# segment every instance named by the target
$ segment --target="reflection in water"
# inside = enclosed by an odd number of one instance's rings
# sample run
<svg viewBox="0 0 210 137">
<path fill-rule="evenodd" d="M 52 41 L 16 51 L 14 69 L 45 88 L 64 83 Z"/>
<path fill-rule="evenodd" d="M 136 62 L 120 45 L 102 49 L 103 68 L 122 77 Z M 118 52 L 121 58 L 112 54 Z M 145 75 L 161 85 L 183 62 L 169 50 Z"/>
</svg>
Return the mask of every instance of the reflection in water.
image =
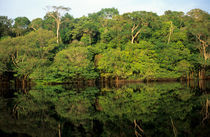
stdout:
<svg viewBox="0 0 210 137">
<path fill-rule="evenodd" d="M 156 136 L 160 137 L 177 136 L 205 137 L 210 134 L 208 127 L 210 126 L 208 109 L 210 96 L 208 91 L 209 89 L 208 84 L 205 80 L 205 86 L 201 86 L 201 81 L 197 86 L 194 82 L 186 83 L 143 83 L 112 86 L 90 87 L 76 87 L 69 85 L 59 85 L 53 86 L 37 85 L 29 90 L 25 93 L 17 89 L 13 96 L 5 96 L 5 93 L 0 96 L 0 134 L 6 136 L 61 137 L 79 136 L 90 137 L 94 136 L 97 137 L 101 136 L 106 137 L 110 136 L 121 137 L 144 136 L 149 137 Z M 6 92 L 2 90 L 1 93 Z"/>
</svg>

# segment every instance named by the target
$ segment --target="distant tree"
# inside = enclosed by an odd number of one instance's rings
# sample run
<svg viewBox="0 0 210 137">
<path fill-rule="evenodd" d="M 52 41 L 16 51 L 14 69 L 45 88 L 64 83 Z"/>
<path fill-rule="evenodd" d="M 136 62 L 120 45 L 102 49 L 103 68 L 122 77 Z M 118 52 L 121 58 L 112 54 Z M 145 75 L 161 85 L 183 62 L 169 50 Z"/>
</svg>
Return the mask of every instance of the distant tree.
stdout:
<svg viewBox="0 0 210 137">
<path fill-rule="evenodd" d="M 73 16 L 68 13 L 66 13 L 62 18 L 62 20 L 61 18 L 62 23 L 60 27 L 60 31 L 61 39 L 64 44 L 68 44 L 72 42 L 73 38 L 72 30 L 74 29 L 74 22 L 75 20 Z"/>
<path fill-rule="evenodd" d="M 210 14 L 200 9 L 193 9 L 187 13 L 187 21 L 186 21 L 188 28 L 188 30 L 191 36 L 191 41 L 193 42 L 194 40 L 194 46 L 195 44 L 197 48 L 200 52 L 200 55 L 202 59 L 199 61 L 200 67 L 198 68 L 199 72 L 199 79 L 205 79 L 206 71 L 207 66 L 210 64 L 209 57 L 210 59 L 209 47 L 210 37 L 209 39 L 210 33 L 209 29 L 210 27 Z"/>
<path fill-rule="evenodd" d="M 164 20 L 166 22 L 171 21 L 176 27 L 181 28 L 185 26 L 184 21 L 184 12 L 175 11 L 167 10 L 169 11 L 165 11 L 163 16 L 161 16 L 162 20 Z"/>
<path fill-rule="evenodd" d="M 203 56 L 205 63 L 204 61 L 204 65 L 205 67 L 208 59 L 209 59 L 210 55 L 207 50 L 208 50 L 208 48 L 210 40 L 210 30 L 209 32 L 210 24 L 210 14 L 206 12 L 199 9 L 194 9 L 190 11 L 186 14 L 189 16 L 188 24 L 188 28 L 190 32 L 194 35 L 199 42 L 200 43 L 198 47 L 202 56 Z"/>
<path fill-rule="evenodd" d="M 51 11 L 49 11 L 48 10 L 47 15 L 51 17 L 55 20 L 57 28 L 56 26 L 57 29 L 56 31 L 57 37 L 57 43 L 59 43 L 59 36 L 60 24 L 62 23 L 61 19 L 62 15 L 62 12 L 66 12 L 70 10 L 70 8 L 61 6 L 54 6 L 50 7 L 46 7 L 50 10 L 51 8 Z"/>
<path fill-rule="evenodd" d="M 13 27 L 14 27 L 14 30 L 17 36 L 21 36 L 22 35 L 26 32 L 27 32 L 28 27 L 30 23 L 30 20 L 26 17 L 18 17 L 16 18 L 15 19 L 15 23 Z"/>
<path fill-rule="evenodd" d="M 88 17 L 84 17 L 84 16 L 82 17 L 77 19 L 74 24 L 74 29 L 72 31 L 72 35 L 73 39 L 77 40 L 81 40 L 86 46 L 88 45 L 95 44 L 97 41 L 97 34 L 99 33 L 98 31 L 99 25 L 100 24 L 96 23 Z"/>
<path fill-rule="evenodd" d="M 130 23 L 132 27 L 131 28 L 131 43 L 135 43 L 134 42 L 138 35 L 144 31 L 145 31 L 145 30 L 149 25 L 150 27 L 152 23 L 157 16 L 155 13 L 143 11 L 134 11 L 136 12 L 128 13 L 123 14 L 123 17 Z"/>
<path fill-rule="evenodd" d="M 107 19 L 103 21 L 103 19 L 100 24 L 102 24 L 102 25 L 99 29 L 101 35 L 100 36 L 102 42 L 107 43 L 112 43 L 113 46 L 116 47 L 120 46 L 122 43 L 122 45 L 127 43 L 130 39 L 130 22 L 123 17 L 124 16 L 118 15 L 120 16 L 114 16 L 113 19 Z"/>
<path fill-rule="evenodd" d="M 0 38 L 4 36 L 7 36 L 11 34 L 12 30 L 11 31 L 12 27 L 12 24 L 13 20 L 12 19 L 8 19 L 8 17 L 6 16 L 0 16 Z"/>
<path fill-rule="evenodd" d="M 105 8 L 95 13 L 89 14 L 88 15 L 89 22 L 92 22 L 91 28 L 92 28 L 91 30 L 97 26 L 97 33 L 95 30 L 92 36 L 93 37 L 95 42 L 92 43 L 95 43 L 96 41 L 100 41 L 100 40 L 106 43 L 110 42 L 112 38 L 113 39 L 118 39 L 118 37 L 115 33 L 114 35 L 114 31 L 117 32 L 113 29 L 115 28 L 110 28 L 117 22 L 116 17 L 119 16 L 119 12 L 118 9 L 114 8 Z M 90 25 L 88 25 L 89 27 L 90 29 Z"/>
<path fill-rule="evenodd" d="M 118 9 L 114 8 L 104 8 L 99 11 L 95 13 L 88 14 L 88 17 L 95 21 L 99 21 L 98 22 L 107 20 L 108 19 L 113 19 L 113 17 L 119 15 L 119 13 Z"/>
<path fill-rule="evenodd" d="M 102 9 L 98 12 L 97 13 L 98 16 L 105 19 L 112 19 L 114 15 L 115 16 L 120 14 L 119 13 L 118 9 L 114 8 L 105 8 L 103 9 Z"/>
<path fill-rule="evenodd" d="M 38 29 L 43 27 L 43 20 L 40 18 L 35 18 L 37 19 L 33 19 L 29 25 L 29 27 L 33 29 L 34 30 L 38 30 Z"/>
</svg>

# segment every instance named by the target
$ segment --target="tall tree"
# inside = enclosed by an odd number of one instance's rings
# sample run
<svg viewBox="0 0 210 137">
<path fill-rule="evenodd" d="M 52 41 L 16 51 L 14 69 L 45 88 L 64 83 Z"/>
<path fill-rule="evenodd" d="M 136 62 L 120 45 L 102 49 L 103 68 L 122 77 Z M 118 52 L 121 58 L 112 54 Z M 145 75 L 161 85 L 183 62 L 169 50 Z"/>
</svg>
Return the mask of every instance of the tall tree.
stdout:
<svg viewBox="0 0 210 137">
<path fill-rule="evenodd" d="M 131 32 L 131 43 L 134 43 L 136 38 L 137 38 L 137 36 L 141 33 L 149 26 L 151 26 L 151 22 L 154 21 L 154 17 L 155 19 L 157 15 L 155 13 L 143 11 L 134 11 L 136 12 L 128 13 L 124 14 L 123 17 L 125 17 L 128 22 L 130 22 L 131 25 L 132 23 Z"/>
<path fill-rule="evenodd" d="M 205 69 L 207 64 L 208 58 L 209 60 L 210 54 L 208 53 L 208 49 L 210 40 L 209 35 L 210 37 L 210 30 L 209 32 L 210 24 L 210 14 L 206 12 L 201 10 L 202 9 L 194 9 L 190 11 L 187 14 L 189 18 L 188 21 L 188 28 L 191 34 L 193 34 L 196 38 L 198 42 L 198 46 L 197 47 L 199 50 L 201 55 L 204 59 L 204 63 L 202 63 L 202 66 L 200 74 L 200 79 L 204 79 L 205 77 Z"/>
<path fill-rule="evenodd" d="M 174 25 L 179 28 L 185 27 L 184 26 L 184 12 L 173 11 L 167 10 L 169 11 L 165 11 L 163 16 L 160 17 L 164 20 L 163 21 L 167 22 L 168 21 L 172 21 L 173 25 Z"/>
<path fill-rule="evenodd" d="M 50 7 L 46 7 L 51 11 L 48 11 L 47 15 L 55 19 L 55 20 L 57 27 L 56 33 L 57 35 L 57 43 L 59 43 L 59 33 L 61 22 L 62 24 L 61 18 L 63 14 L 63 12 L 66 12 L 70 10 L 70 8 L 61 6 L 54 6 Z"/>
</svg>

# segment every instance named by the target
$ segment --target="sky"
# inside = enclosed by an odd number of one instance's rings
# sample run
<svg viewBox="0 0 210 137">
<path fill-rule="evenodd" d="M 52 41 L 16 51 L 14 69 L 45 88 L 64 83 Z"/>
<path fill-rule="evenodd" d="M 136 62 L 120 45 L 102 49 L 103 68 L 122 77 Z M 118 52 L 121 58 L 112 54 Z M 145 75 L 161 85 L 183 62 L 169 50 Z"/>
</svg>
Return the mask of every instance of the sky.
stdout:
<svg viewBox="0 0 210 137">
<path fill-rule="evenodd" d="M 98 12 L 99 11 L 103 8 L 110 8 L 114 7 L 118 9 L 121 15 L 122 14 L 126 12 L 139 11 L 145 10 L 143 11 L 151 11 L 157 13 L 158 15 L 162 15 L 166 10 L 179 11 L 187 12 L 195 8 L 199 8 L 209 13 L 210 13 L 210 0 L 0 0 L 0 16 L 8 16 L 8 17 L 13 19 L 17 17 L 21 17 L 25 16 L 31 20 L 40 17 L 38 18 L 43 18 L 47 11 L 45 6 L 62 6 L 71 8 L 72 9 L 68 12 L 76 18 L 80 17 L 84 15 L 88 15 L 88 13 Z"/>
</svg>

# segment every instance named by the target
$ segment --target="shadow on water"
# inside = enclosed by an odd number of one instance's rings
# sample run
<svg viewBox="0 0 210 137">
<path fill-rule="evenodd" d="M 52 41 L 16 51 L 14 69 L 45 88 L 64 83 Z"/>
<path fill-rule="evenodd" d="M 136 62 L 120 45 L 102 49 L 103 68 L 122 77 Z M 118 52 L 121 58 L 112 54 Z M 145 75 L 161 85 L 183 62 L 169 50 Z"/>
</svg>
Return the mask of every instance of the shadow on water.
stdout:
<svg viewBox="0 0 210 137">
<path fill-rule="evenodd" d="M 30 87 L 18 87 L 11 83 L 0 83 L 0 134 L 6 137 L 72 137 L 78 137 L 82 136 L 87 137 L 106 137 L 110 136 L 121 137 L 166 137 L 173 136 L 177 137 L 181 136 L 186 137 L 207 137 L 210 133 L 209 106 L 210 94 L 209 96 L 210 86 L 210 81 L 190 81 L 181 83 L 175 82 L 132 83 L 123 84 L 103 83 L 99 83 L 87 86 L 83 84 L 78 85 L 37 85 Z"/>
</svg>

